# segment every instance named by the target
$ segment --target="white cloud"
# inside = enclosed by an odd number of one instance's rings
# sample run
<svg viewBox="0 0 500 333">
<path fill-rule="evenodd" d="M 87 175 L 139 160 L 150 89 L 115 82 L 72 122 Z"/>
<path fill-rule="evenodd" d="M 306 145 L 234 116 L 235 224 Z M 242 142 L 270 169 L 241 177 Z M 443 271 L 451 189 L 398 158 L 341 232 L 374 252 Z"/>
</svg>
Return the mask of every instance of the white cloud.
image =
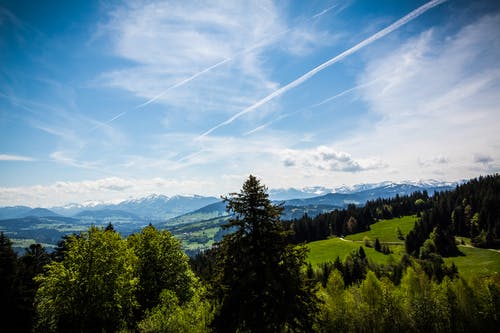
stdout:
<svg viewBox="0 0 500 333">
<path fill-rule="evenodd" d="M 17 155 L 4 154 L 0 154 L 0 161 L 34 161 L 34 159 L 32 157 Z"/>
<path fill-rule="evenodd" d="M 260 47 L 246 52 L 241 52 L 256 45 L 266 46 L 272 41 L 272 36 L 279 35 L 288 29 L 281 20 L 277 9 L 271 1 L 229 1 L 195 2 L 175 2 L 151 1 L 146 3 L 129 2 L 128 6 L 115 9 L 105 29 L 111 39 L 116 55 L 132 61 L 136 65 L 103 74 L 103 79 L 107 84 L 130 91 L 148 100 L 153 99 L 166 89 L 228 58 L 233 59 L 212 71 L 191 81 L 184 87 L 178 87 L 174 93 L 166 93 L 159 98 L 158 102 L 188 110 L 196 110 L 200 112 L 222 112 L 226 114 L 249 104 L 259 95 L 270 89 L 274 89 L 276 85 L 268 76 L 260 58 Z"/>
<path fill-rule="evenodd" d="M 447 156 L 443 155 L 438 155 L 433 157 L 425 156 L 421 158 L 418 158 L 418 162 L 421 167 L 427 167 L 439 165 L 443 166 L 449 163 L 451 161 L 450 160 Z"/>
<path fill-rule="evenodd" d="M 418 36 L 404 42 L 400 48 L 370 53 L 365 73 L 360 77 L 360 84 L 375 82 L 359 90 L 371 113 L 376 116 L 377 121 L 356 129 L 357 133 L 336 143 L 340 148 L 362 157 L 375 152 L 398 172 L 414 178 L 431 178 L 442 175 L 444 169 L 446 179 L 457 179 L 477 176 L 477 167 L 470 157 L 479 151 L 497 161 L 500 157 L 498 146 L 498 130 L 500 126 L 500 69 L 498 60 L 500 56 L 500 15 L 483 17 L 452 34 L 438 27 L 425 31 Z"/>
<path fill-rule="evenodd" d="M 283 164 L 288 167 L 296 167 L 312 170 L 332 171 L 345 172 L 357 172 L 376 169 L 385 168 L 386 166 L 383 162 L 377 159 L 355 159 L 349 154 L 344 152 L 340 152 L 330 147 L 324 146 L 320 146 L 316 148 L 305 150 L 286 150 L 283 154 Z"/>
</svg>

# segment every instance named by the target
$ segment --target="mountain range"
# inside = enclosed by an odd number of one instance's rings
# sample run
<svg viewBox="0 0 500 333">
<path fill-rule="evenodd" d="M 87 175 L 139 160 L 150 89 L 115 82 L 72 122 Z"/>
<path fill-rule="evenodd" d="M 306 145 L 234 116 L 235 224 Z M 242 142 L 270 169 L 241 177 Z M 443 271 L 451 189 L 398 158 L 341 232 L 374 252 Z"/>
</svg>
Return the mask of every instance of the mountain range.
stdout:
<svg viewBox="0 0 500 333">
<path fill-rule="evenodd" d="M 0 207 L 0 230 L 14 241 L 16 250 L 20 251 L 33 242 L 43 243 L 47 248 L 54 247 L 64 234 L 83 232 L 91 225 L 104 226 L 112 224 L 116 230 L 125 235 L 138 231 L 145 226 L 151 223 L 159 228 L 170 230 L 176 238 L 180 238 L 186 250 L 195 253 L 201 249 L 209 248 L 214 241 L 222 237 L 223 233 L 220 227 L 230 217 L 225 204 L 220 198 L 195 195 L 169 197 L 162 195 L 151 195 L 143 198 L 127 200 L 116 204 L 89 202 L 82 204 L 70 204 L 62 207 L 40 208 L 33 208 L 25 206 Z M 451 190 L 457 185 L 432 181 L 397 183 L 389 182 L 338 187 L 329 189 L 325 187 L 312 187 L 300 189 L 274 189 L 269 191 L 270 197 L 275 203 L 283 205 L 282 220 L 288 220 L 302 217 L 306 213 L 311 217 L 330 211 L 343 208 L 350 204 L 362 205 L 368 200 L 410 194 L 416 191 L 427 191 L 430 195 L 437 191 Z"/>
<path fill-rule="evenodd" d="M 0 207 L 0 220 L 30 217 L 52 217 L 61 216 L 78 218 L 92 218 L 103 219 L 107 217 L 123 217 L 148 221 L 170 221 L 174 224 L 196 220 L 198 215 L 214 217 L 225 215 L 225 206 L 219 198 L 195 195 L 187 196 L 178 195 L 170 197 L 154 194 L 143 198 L 127 200 L 116 204 L 89 202 L 81 204 L 69 204 L 64 206 L 47 208 L 33 208 L 25 206 Z M 317 213 L 330 209 L 341 208 L 353 203 L 357 205 L 363 204 L 368 200 L 393 197 L 399 195 L 411 194 L 416 191 L 427 191 L 430 195 L 437 191 L 449 190 L 455 187 L 457 183 L 433 181 L 406 182 L 402 183 L 388 182 L 343 186 L 335 188 L 317 187 L 278 189 L 270 189 L 269 194 L 271 199 L 277 203 L 283 203 L 285 207 L 307 207 L 314 211 L 316 207 L 321 207 Z"/>
</svg>

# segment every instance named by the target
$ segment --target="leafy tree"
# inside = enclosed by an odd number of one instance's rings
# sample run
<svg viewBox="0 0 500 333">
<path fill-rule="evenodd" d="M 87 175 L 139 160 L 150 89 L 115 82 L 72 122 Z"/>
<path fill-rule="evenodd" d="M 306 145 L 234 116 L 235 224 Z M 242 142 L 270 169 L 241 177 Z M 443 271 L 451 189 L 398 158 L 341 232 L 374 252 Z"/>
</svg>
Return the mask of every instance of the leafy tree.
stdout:
<svg viewBox="0 0 500 333">
<path fill-rule="evenodd" d="M 234 213 L 234 217 L 223 227 L 236 229 L 233 233 L 226 235 L 219 244 L 221 269 L 218 280 L 221 307 L 214 323 L 218 332 L 261 332 L 308 331 L 312 329 L 317 307 L 317 300 L 312 285 L 305 279 L 303 269 L 306 253 L 305 248 L 291 245 L 287 242 L 288 235 L 279 219 L 283 208 L 272 204 L 268 197 L 267 188 L 253 176 L 249 176 L 239 193 L 233 193 L 223 199 L 227 202 L 227 209 Z"/>
<path fill-rule="evenodd" d="M 118 233 L 92 227 L 86 232 L 77 237 L 71 235 L 66 241 L 66 249 L 62 262 L 53 262 L 48 265 L 45 273 L 35 279 L 40 285 L 35 298 L 38 318 L 36 330 L 48 332 L 92 332 L 103 331 L 112 332 L 125 327 L 130 324 L 133 310 L 137 305 L 135 298 L 135 290 L 139 279 L 135 274 L 137 262 L 137 258 Z"/>
<path fill-rule="evenodd" d="M 137 292 L 137 299 L 142 310 L 147 310 L 152 308 L 158 304 L 160 300 L 160 295 L 163 290 L 169 290 L 174 293 L 177 301 L 182 304 L 190 300 L 194 293 L 194 287 L 196 279 L 189 266 L 188 258 L 182 250 L 180 243 L 167 231 L 158 231 L 154 226 L 150 225 L 142 229 L 141 233 L 129 235 L 128 241 L 138 259 L 138 272 L 139 282 Z"/>
<path fill-rule="evenodd" d="M 139 331 L 146 333 L 160 332 L 171 333 L 182 333 L 186 332 L 197 333 L 209 332 L 209 326 L 213 316 L 211 311 L 212 307 L 210 303 L 204 297 L 204 289 L 200 288 L 195 291 L 192 298 L 187 302 L 180 302 L 176 294 L 172 291 L 167 289 L 163 290 L 159 297 L 159 302 L 154 308 L 146 311 L 146 316 L 138 325 Z"/>
</svg>

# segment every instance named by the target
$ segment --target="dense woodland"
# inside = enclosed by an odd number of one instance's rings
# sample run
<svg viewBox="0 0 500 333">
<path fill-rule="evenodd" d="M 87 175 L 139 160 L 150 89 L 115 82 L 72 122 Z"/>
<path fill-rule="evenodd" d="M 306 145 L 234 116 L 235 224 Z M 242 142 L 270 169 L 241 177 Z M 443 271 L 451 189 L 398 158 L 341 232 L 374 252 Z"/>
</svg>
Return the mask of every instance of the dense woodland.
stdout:
<svg viewBox="0 0 500 333">
<path fill-rule="evenodd" d="M 454 265 L 446 265 L 441 257 L 460 255 L 454 236 L 470 237 L 476 246 L 498 247 L 500 235 L 500 175 L 477 178 L 460 186 L 453 191 L 438 193 L 431 197 L 424 193 L 367 202 L 363 207 L 351 206 L 312 218 L 307 216 L 295 221 L 280 221 L 282 207 L 269 201 L 266 187 L 251 175 L 238 193 L 231 193 L 225 200 L 232 217 L 224 228 L 231 231 L 212 249 L 189 259 L 171 234 L 150 225 L 141 231 L 124 238 L 110 226 L 103 228 L 91 227 L 88 231 L 63 238 L 54 252 L 49 254 L 38 244 L 31 245 L 21 257 L 16 254 L 9 239 L 0 232 L 0 288 L 2 332 L 309 332 L 425 332 L 495 332 L 500 323 L 500 275 L 464 280 Z M 362 247 L 347 257 L 313 267 L 306 263 L 307 250 L 301 243 L 337 235 L 341 236 L 365 230 L 381 219 L 414 214 L 420 217 L 414 228 L 404 239 L 407 253 L 399 262 L 378 266 L 368 259 Z"/>
</svg>

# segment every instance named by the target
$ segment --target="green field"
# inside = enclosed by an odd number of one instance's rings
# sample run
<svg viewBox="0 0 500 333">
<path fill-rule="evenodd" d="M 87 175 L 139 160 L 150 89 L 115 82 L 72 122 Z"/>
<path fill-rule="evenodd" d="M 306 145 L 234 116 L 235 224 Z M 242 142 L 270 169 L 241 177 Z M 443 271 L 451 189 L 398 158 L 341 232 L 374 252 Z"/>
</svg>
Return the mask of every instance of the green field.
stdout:
<svg viewBox="0 0 500 333">
<path fill-rule="evenodd" d="M 382 220 L 370 226 L 370 230 L 363 232 L 346 236 L 345 238 L 348 240 L 359 241 L 363 241 L 364 238 L 367 237 L 374 241 L 377 237 L 381 242 L 395 242 L 400 243 L 403 241 L 399 239 L 398 240 L 397 231 L 398 226 L 404 236 L 411 230 L 414 228 L 414 224 L 417 220 L 417 216 L 404 216 L 404 217 L 387 220 Z"/>
<path fill-rule="evenodd" d="M 489 276 L 500 273 L 500 252 L 496 250 L 477 248 L 465 246 L 459 246 L 459 250 L 465 254 L 465 256 L 461 256 L 444 259 L 446 263 L 454 262 L 458 268 L 461 275 L 468 278 L 474 275 L 483 276 Z"/>
<path fill-rule="evenodd" d="M 308 261 L 314 266 L 320 263 L 329 261 L 333 262 L 337 256 L 344 260 L 347 255 L 358 249 L 362 246 L 369 259 L 376 263 L 382 264 L 392 261 L 398 262 L 404 252 L 404 243 L 397 238 L 396 228 L 399 226 L 404 236 L 412 229 L 417 218 L 414 216 L 406 216 L 406 217 L 384 220 L 371 225 L 371 230 L 364 232 L 347 236 L 343 239 L 336 237 L 319 241 L 311 242 L 306 245 L 309 250 Z M 444 259 L 447 264 L 454 262 L 463 277 L 469 278 L 475 275 L 480 276 L 488 276 L 500 273 L 500 251 L 489 249 L 475 248 L 470 246 L 470 239 L 464 238 L 459 238 L 460 242 L 464 242 L 468 246 L 459 246 L 460 251 L 465 255 Z M 381 243 L 389 243 L 389 247 L 393 253 L 389 255 L 385 255 L 376 251 L 371 247 L 366 247 L 363 240 L 366 236 L 373 241 L 377 237 Z"/>
<path fill-rule="evenodd" d="M 394 254 L 386 255 L 376 251 L 372 248 L 365 247 L 362 242 L 354 242 L 335 237 L 325 240 L 311 242 L 306 245 L 310 252 L 309 251 L 308 261 L 314 266 L 320 263 L 329 261 L 333 262 L 337 256 L 343 261 L 347 255 L 358 250 L 360 246 L 362 246 L 367 256 L 376 263 L 386 263 L 392 260 L 398 261 L 400 257 L 400 252 L 403 248 L 403 246 L 392 246 L 390 247 Z"/>
</svg>

